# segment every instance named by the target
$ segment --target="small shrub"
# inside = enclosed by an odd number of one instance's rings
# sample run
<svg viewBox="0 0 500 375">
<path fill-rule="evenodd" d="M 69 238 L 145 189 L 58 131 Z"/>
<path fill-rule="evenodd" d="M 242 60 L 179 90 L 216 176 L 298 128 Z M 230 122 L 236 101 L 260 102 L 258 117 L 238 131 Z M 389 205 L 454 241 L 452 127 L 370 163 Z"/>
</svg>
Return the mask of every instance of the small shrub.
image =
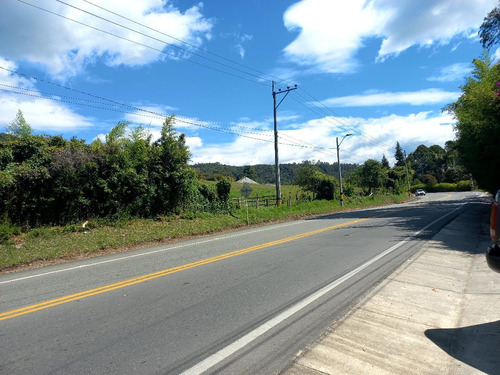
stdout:
<svg viewBox="0 0 500 375">
<path fill-rule="evenodd" d="M 229 199 L 231 188 L 231 184 L 228 180 L 224 179 L 222 179 L 218 181 L 216 185 L 217 195 L 222 204 L 227 204 Z"/>
<path fill-rule="evenodd" d="M 429 189 L 428 190 L 436 192 L 452 192 L 457 190 L 457 186 L 456 184 L 448 183 L 438 183 L 440 184 L 436 184 Z"/>
<path fill-rule="evenodd" d="M 472 189 L 471 184 L 469 180 L 463 180 L 465 181 L 460 181 L 456 184 L 457 186 L 457 191 L 471 191 Z"/>
<path fill-rule="evenodd" d="M 7 244 L 11 240 L 12 236 L 21 234 L 21 228 L 17 226 L 12 226 L 6 223 L 2 223 L 1 225 L 0 223 L 0 244 Z"/>
</svg>

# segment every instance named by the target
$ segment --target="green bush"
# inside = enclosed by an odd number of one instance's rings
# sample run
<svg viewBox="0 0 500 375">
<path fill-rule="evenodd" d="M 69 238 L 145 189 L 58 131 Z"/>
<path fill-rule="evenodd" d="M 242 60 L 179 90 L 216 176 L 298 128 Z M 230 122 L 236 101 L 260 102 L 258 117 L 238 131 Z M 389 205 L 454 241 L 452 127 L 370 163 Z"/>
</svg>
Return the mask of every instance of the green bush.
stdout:
<svg viewBox="0 0 500 375">
<path fill-rule="evenodd" d="M 466 191 L 470 191 L 471 189 L 470 181 L 461 181 L 457 184 L 451 183 L 440 183 L 432 185 L 419 184 L 411 186 L 411 190 L 414 194 L 417 189 L 423 189 L 427 192 L 447 192 Z"/>
<path fill-rule="evenodd" d="M 11 239 L 13 235 L 20 235 L 21 233 L 21 227 L 16 226 L 12 226 L 6 223 L 2 223 L 1 225 L 0 223 L 0 244 L 8 244 Z"/>
<path fill-rule="evenodd" d="M 427 186 L 421 183 L 417 184 L 416 184 L 411 187 L 411 192 L 414 193 L 417 191 L 415 190 L 422 189 L 428 191 L 429 191 Z"/>
<path fill-rule="evenodd" d="M 223 205 L 227 205 L 228 203 L 229 198 L 231 189 L 231 184 L 228 180 L 224 179 L 222 179 L 218 181 L 216 185 L 217 195 L 219 199 Z"/>
<path fill-rule="evenodd" d="M 471 185 L 470 180 L 463 180 L 465 181 L 460 181 L 456 184 L 457 186 L 457 191 L 471 191 L 472 189 Z"/>
<path fill-rule="evenodd" d="M 456 184 L 448 183 L 439 183 L 429 187 L 432 188 L 428 191 L 439 192 L 450 192 L 457 191 L 457 186 Z"/>
</svg>

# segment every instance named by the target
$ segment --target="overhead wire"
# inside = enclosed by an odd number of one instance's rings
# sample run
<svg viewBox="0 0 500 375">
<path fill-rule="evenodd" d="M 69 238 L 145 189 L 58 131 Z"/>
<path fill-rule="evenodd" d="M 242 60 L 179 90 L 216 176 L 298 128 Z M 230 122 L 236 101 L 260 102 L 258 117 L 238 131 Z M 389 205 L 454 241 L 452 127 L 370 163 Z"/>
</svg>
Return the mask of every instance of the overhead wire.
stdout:
<svg viewBox="0 0 500 375">
<path fill-rule="evenodd" d="M 0 69 L 25 78 L 31 80 L 39 81 L 45 84 L 52 85 L 61 89 L 67 90 L 84 95 L 122 107 L 148 114 L 159 116 L 163 118 L 168 115 L 131 105 L 122 103 L 114 100 L 80 90 L 79 90 L 37 77 L 30 75 L 1 66 Z M 239 127 L 248 130 L 259 132 L 270 132 L 273 130 L 267 129 L 257 129 L 255 128 L 232 124 L 227 124 L 219 122 L 202 120 L 202 122 L 219 126 Z M 175 116 L 178 118 L 185 118 L 188 120 L 196 121 L 188 117 L 180 116 Z M 26 90 L 28 89 L 16 87 L 19 89 Z M 1 84 L 5 87 L 10 85 Z M 57 96 L 58 94 L 49 93 L 53 95 Z M 93 101 L 96 103 L 101 103 L 97 101 Z M 84 100 L 83 98 L 78 100 Z"/>
<path fill-rule="evenodd" d="M 158 52 L 162 54 L 170 56 L 174 58 L 189 62 L 196 65 L 202 66 L 209 69 L 228 75 L 236 77 L 240 79 L 246 80 L 260 85 L 267 86 L 267 85 L 261 82 L 245 77 L 220 69 L 177 55 L 162 50 L 145 44 L 116 34 L 85 23 L 60 14 L 25 1 L 23 0 L 16 0 L 19 2 L 48 13 L 76 23 L 81 25 L 106 34 L 141 46 Z"/>
<path fill-rule="evenodd" d="M 86 0 L 82 0 L 82 1 L 118 17 L 145 28 L 170 38 L 188 46 L 195 49 L 211 55 L 236 65 L 242 67 L 260 74 L 259 78 L 265 76 L 277 81 L 279 81 L 291 85 L 292 83 L 279 77 L 277 77 L 246 65 L 230 59 L 200 47 L 176 37 L 161 31 L 127 17 L 98 5 L 90 1 Z M 171 44 L 173 47 L 180 48 L 174 44 Z"/>
<path fill-rule="evenodd" d="M 73 97 L 64 96 L 59 94 L 44 92 L 32 89 L 4 84 L 0 85 L 7 88 L 0 87 L 0 91 L 42 99 L 84 106 L 92 108 L 124 113 L 137 116 L 154 119 L 163 119 L 170 115 L 151 111 L 113 101 L 112 102 L 118 106 L 113 107 L 107 106 L 103 106 L 103 103 L 97 101 Z M 255 140 L 270 143 L 274 143 L 273 139 L 258 138 L 253 136 L 247 134 L 252 134 L 261 136 L 262 132 L 235 130 L 219 127 L 207 125 L 204 121 L 198 121 L 194 119 L 181 116 L 175 116 L 175 121 L 185 124 L 203 128 L 210 130 L 236 135 Z M 310 145 L 304 145 L 282 141 L 278 143 L 285 146 L 304 148 L 320 151 L 325 150 L 326 148 Z M 129 108 L 140 111 L 145 113 L 132 112 L 123 108 Z M 50 95 L 50 97 L 46 97 L 40 94 Z M 266 128 L 265 132 L 270 132 Z M 238 127 L 237 125 L 232 127 Z"/>
<path fill-rule="evenodd" d="M 374 144 L 381 146 L 381 148 L 389 148 L 393 147 L 375 139 L 375 138 L 369 136 L 357 128 L 352 124 L 341 116 L 337 114 L 328 107 L 325 106 L 321 101 L 317 99 L 311 94 L 307 91 L 302 88 L 300 89 L 310 97 L 322 107 L 333 114 L 331 116 L 344 126 L 352 131 L 364 136 L 365 137 L 372 140 Z"/>
<path fill-rule="evenodd" d="M 58 2 L 65 5 L 117 26 L 146 37 L 173 47 L 190 54 L 204 59 L 258 79 L 258 81 L 200 63 L 156 48 L 87 24 L 33 4 L 22 0 L 17 1 L 43 11 L 71 21 L 109 35 L 156 51 L 173 57 L 179 59 L 186 61 L 226 74 L 258 84 L 265 85 L 262 81 L 270 81 L 262 76 L 266 76 L 278 80 L 283 83 L 287 83 L 287 81 L 259 71 L 245 65 L 226 58 L 167 34 L 102 7 L 87 0 L 81 0 L 91 5 L 116 16 L 183 43 L 191 47 L 212 55 L 229 62 L 261 74 L 260 76 L 212 59 L 189 50 L 134 29 L 75 6 L 64 1 L 56 0 Z M 336 116 L 324 111 L 323 107 L 328 109 L 326 106 L 301 87 L 300 89 L 312 98 L 314 102 L 306 100 L 303 95 L 297 94 L 304 101 L 294 99 L 317 114 L 326 115 L 325 120 L 337 126 L 348 129 L 359 134 L 361 131 L 351 124 L 343 122 Z M 140 111 L 151 112 L 149 111 L 132 107 L 133 108 Z M 320 106 L 313 103 L 318 102 Z"/>
<path fill-rule="evenodd" d="M 193 55 L 221 65 L 227 68 L 233 69 L 237 71 L 254 77 L 262 80 L 261 76 L 256 75 L 243 70 L 218 61 L 207 57 L 176 45 L 157 38 L 116 22 L 83 9 L 73 5 L 61 0 L 55 0 L 58 2 L 72 8 L 102 20 L 109 23 L 140 35 L 151 39 Z M 105 8 L 99 7 L 99 8 L 107 11 Z M 157 32 L 155 29 L 148 28 Z M 116 16 L 118 14 L 113 12 Z M 89 4 L 95 5 L 93 4 L 89 2 Z"/>
<path fill-rule="evenodd" d="M 127 111 L 123 109 L 107 107 L 103 107 L 95 104 L 89 103 L 89 104 L 76 101 L 67 100 L 56 94 L 54 94 L 49 98 L 40 95 L 40 93 L 35 90 L 23 88 L 6 89 L 0 87 L 0 91 L 20 95 L 53 101 L 84 106 L 92 108 L 124 113 L 147 118 L 158 119 L 163 119 L 169 116 L 168 114 L 163 114 L 163 116 L 155 115 L 149 115 L 135 112 Z M 259 133 L 248 131 L 239 131 L 218 127 L 210 126 L 203 123 L 203 121 L 198 121 L 180 116 L 175 116 L 174 121 L 185 124 L 203 128 L 210 130 L 239 136 L 258 141 L 270 143 L 274 143 L 274 139 L 256 138 L 247 134 L 263 135 Z M 310 145 L 304 145 L 293 143 L 280 141 L 279 144 L 284 146 L 288 146 L 309 149 L 318 151 L 327 150 L 327 148 Z M 0 86 L 9 86 L 7 85 L 0 84 Z"/>
<path fill-rule="evenodd" d="M 17 0 L 22 3 L 74 22 L 93 29 L 110 35 L 168 55 L 193 63 L 252 82 L 264 85 L 260 80 L 270 80 L 228 65 L 193 52 L 149 35 L 118 23 L 101 16 L 78 7 L 61 0 L 56 0 L 57 2 L 112 24 L 162 43 L 172 46 L 186 52 L 224 66 L 242 73 L 247 74 L 259 79 L 259 81 L 252 80 L 238 75 L 202 64 L 189 59 L 184 58 L 124 37 L 73 19 L 63 15 L 35 5 L 22 0 Z M 208 52 L 180 39 L 167 34 L 114 12 L 93 3 L 87 0 L 81 0 L 109 13 L 163 35 L 167 36 L 203 51 Z M 280 81 L 286 83 L 287 81 L 259 71 L 240 63 L 235 62 L 231 60 L 212 53 L 212 54 L 227 61 L 257 72 L 261 74 Z M 299 102 L 307 107 L 307 101 L 303 103 Z M 330 113 L 326 115 L 336 119 Z M 316 99 L 317 103 L 323 104 Z M 336 120 L 341 124 L 340 120 Z"/>
<path fill-rule="evenodd" d="M 261 76 L 256 75 L 209 58 L 167 42 L 126 26 L 113 21 L 106 18 L 73 5 L 61 0 L 55 0 L 58 2 L 72 8 L 112 24 L 146 37 L 150 38 L 154 40 L 179 49 L 183 51 L 208 60 L 212 62 L 220 64 L 228 68 L 237 70 L 239 72 L 250 75 L 260 80 L 270 81 L 262 77 L 262 75 L 278 80 L 284 83 L 289 84 L 286 80 L 262 72 L 245 65 L 212 53 L 211 52 L 200 48 L 189 43 L 153 28 L 112 11 L 86 0 L 81 0 L 87 3 L 107 12 L 128 21 L 141 26 L 158 33 L 174 39 L 178 41 L 200 50 L 211 54 L 239 66 L 258 72 Z M 48 12 L 78 23 L 91 28 L 95 29 L 140 45 L 148 47 L 160 52 L 165 53 L 165 52 L 132 40 L 118 36 L 117 35 L 94 27 L 48 10 Z M 23 3 L 42 9 L 44 9 L 33 5 L 22 0 L 17 0 Z M 299 102 L 307 107 L 307 100 L 303 103 Z M 192 62 L 192 60 L 181 58 L 185 60 Z M 248 79 L 244 77 L 236 76 L 239 78 Z M 253 80 L 250 80 L 251 82 L 260 83 Z M 326 115 L 336 118 L 330 114 Z M 342 124 L 338 119 L 337 121 Z"/>
</svg>

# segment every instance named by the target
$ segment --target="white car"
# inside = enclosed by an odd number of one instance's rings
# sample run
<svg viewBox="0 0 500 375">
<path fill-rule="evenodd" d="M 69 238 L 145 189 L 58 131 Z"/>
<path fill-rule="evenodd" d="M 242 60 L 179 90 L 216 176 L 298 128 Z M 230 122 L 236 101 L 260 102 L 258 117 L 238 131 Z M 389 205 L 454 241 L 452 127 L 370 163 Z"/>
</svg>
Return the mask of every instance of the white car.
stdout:
<svg viewBox="0 0 500 375">
<path fill-rule="evenodd" d="M 415 193 L 415 196 L 425 196 L 426 194 L 426 192 L 422 189 L 417 189 Z"/>
</svg>

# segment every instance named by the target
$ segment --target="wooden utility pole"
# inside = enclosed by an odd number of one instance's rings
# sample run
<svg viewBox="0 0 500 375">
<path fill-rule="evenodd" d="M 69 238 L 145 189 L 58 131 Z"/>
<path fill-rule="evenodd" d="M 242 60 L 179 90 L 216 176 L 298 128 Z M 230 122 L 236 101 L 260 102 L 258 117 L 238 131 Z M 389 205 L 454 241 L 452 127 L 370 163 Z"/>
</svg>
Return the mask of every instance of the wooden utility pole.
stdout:
<svg viewBox="0 0 500 375">
<path fill-rule="evenodd" d="M 338 137 L 336 137 L 336 141 L 337 157 L 339 173 L 339 193 L 340 205 L 342 206 L 344 205 L 343 198 L 342 176 L 341 172 L 340 157 L 340 146 L 346 137 L 353 135 L 349 133 L 345 135 L 342 139 L 340 143 L 339 144 Z"/>
<path fill-rule="evenodd" d="M 298 88 L 296 84 L 293 88 L 287 87 L 287 90 L 278 89 L 278 92 L 275 92 L 275 83 L 276 82 L 272 81 L 273 108 L 274 110 L 274 138 L 275 160 L 275 167 L 276 189 L 276 205 L 279 206 L 281 205 L 281 195 L 280 172 L 279 166 L 278 143 L 277 118 L 277 109 L 289 92 Z M 284 93 L 286 94 L 276 106 L 276 95 Z"/>
<path fill-rule="evenodd" d="M 410 184 L 409 177 L 409 172 L 407 162 L 406 152 L 404 150 L 405 172 L 406 170 L 407 183 L 408 195 L 410 198 L 411 194 Z"/>
</svg>

